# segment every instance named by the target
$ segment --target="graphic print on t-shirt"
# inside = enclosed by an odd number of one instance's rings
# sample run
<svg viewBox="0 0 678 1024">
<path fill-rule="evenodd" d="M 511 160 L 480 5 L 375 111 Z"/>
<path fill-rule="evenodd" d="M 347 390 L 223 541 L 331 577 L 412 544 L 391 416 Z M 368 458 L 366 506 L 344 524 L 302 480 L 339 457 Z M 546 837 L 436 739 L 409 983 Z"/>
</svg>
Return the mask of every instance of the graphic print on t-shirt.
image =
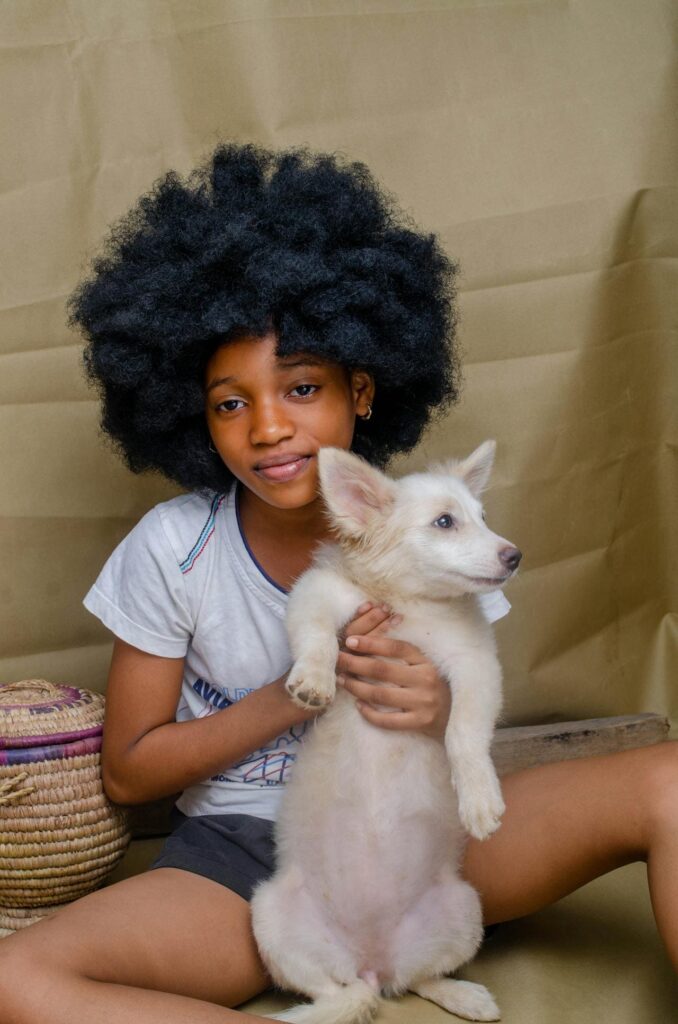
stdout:
<svg viewBox="0 0 678 1024">
<path fill-rule="evenodd" d="M 304 722 L 292 727 L 289 731 L 236 764 L 230 767 L 225 774 L 212 777 L 215 781 L 239 781 L 269 785 L 275 785 L 287 781 L 286 774 L 296 758 L 296 753 L 289 750 L 289 746 L 299 742 L 306 729 L 308 723 Z"/>
<path fill-rule="evenodd" d="M 228 687 L 217 688 L 212 684 L 201 678 L 197 678 L 192 685 L 193 690 L 205 701 L 205 707 L 195 716 L 201 718 L 210 715 L 232 704 L 251 692 L 253 688 L 238 688 L 232 689 Z"/>
<path fill-rule="evenodd" d="M 268 744 L 249 754 L 242 760 L 228 767 L 222 772 L 210 777 L 210 781 L 221 782 L 243 782 L 261 785 L 277 785 L 287 781 L 286 774 L 296 758 L 294 748 L 300 741 L 305 732 L 308 723 L 304 722 L 293 726 L 286 732 L 277 737 Z M 253 688 L 230 688 L 226 686 L 218 688 L 201 678 L 197 678 L 191 687 L 205 702 L 205 709 L 195 717 L 205 717 L 234 703 L 253 691 Z"/>
</svg>

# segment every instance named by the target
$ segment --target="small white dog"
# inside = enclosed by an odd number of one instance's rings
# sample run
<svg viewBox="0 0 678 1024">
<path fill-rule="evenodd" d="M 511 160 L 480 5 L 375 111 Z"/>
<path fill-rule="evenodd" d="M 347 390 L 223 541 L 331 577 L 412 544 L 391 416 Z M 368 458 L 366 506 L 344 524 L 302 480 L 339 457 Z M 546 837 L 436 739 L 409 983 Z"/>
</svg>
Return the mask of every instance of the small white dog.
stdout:
<svg viewBox="0 0 678 1024">
<path fill-rule="evenodd" d="M 496 445 L 488 440 L 463 461 L 453 461 L 394 481 L 347 451 L 325 447 L 318 455 L 322 493 L 340 541 L 324 546 L 290 595 L 287 621 L 294 664 L 285 686 L 296 703 L 304 707 L 331 705 L 305 737 L 276 823 L 277 867 L 274 876 L 257 887 L 251 903 L 254 932 L 263 959 L 277 985 L 309 995 L 315 1002 L 293 1008 L 275 1018 L 305 1024 L 363 1024 L 374 1017 L 381 996 L 413 991 L 467 1020 L 499 1020 L 497 1005 L 484 986 L 445 977 L 474 956 L 482 939 L 482 915 L 479 895 L 457 872 L 467 832 L 482 840 L 497 829 L 505 806 L 489 750 L 501 702 L 501 673 L 492 632 L 475 596 L 498 589 L 515 573 L 522 553 L 486 527 L 479 497 L 488 480 Z M 404 618 L 390 633 L 419 647 L 450 682 L 452 709 L 443 744 L 421 733 L 377 728 L 362 718 L 351 695 L 336 687 L 337 634 L 366 599 L 387 603 Z"/>
</svg>

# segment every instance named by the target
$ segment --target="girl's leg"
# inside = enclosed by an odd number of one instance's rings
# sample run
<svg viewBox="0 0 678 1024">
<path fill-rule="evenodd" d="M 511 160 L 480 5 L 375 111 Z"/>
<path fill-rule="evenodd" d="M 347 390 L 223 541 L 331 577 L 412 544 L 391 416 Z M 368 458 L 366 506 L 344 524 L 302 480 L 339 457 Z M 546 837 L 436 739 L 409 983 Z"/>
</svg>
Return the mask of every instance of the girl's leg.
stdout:
<svg viewBox="0 0 678 1024">
<path fill-rule="evenodd" d="M 602 874 L 633 861 L 646 860 L 651 898 L 657 925 L 674 967 L 678 968 L 678 742 L 667 742 L 648 747 L 608 755 L 537 766 L 505 776 L 501 781 L 506 808 L 500 829 L 486 841 L 468 840 L 462 873 L 481 893 L 486 924 L 523 916 L 555 901 Z"/>
<path fill-rule="evenodd" d="M 101 889 L 57 911 L 54 915 L 0 941 L 0 1001 L 3 1024 L 68 1024 L 86 1018 L 94 1024 L 226 1024 L 264 1019 L 226 1008 L 250 998 L 271 984 L 259 959 L 250 925 L 250 910 L 247 901 L 212 880 L 176 868 L 159 868 Z"/>
</svg>

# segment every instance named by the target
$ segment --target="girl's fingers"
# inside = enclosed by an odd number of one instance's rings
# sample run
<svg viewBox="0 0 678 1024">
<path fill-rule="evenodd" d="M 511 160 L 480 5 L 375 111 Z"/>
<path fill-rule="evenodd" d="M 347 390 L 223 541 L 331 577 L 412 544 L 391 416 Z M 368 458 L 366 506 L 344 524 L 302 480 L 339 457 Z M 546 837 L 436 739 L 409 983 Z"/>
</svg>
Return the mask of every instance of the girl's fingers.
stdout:
<svg viewBox="0 0 678 1024">
<path fill-rule="evenodd" d="M 421 664 L 426 660 L 421 650 L 414 645 L 408 642 L 377 634 L 358 636 L 347 631 L 345 645 L 352 651 L 357 652 L 361 655 L 366 654 L 375 655 L 386 658 L 394 658 L 412 665 Z"/>
<path fill-rule="evenodd" d="M 390 614 L 390 610 L 381 605 L 373 606 L 371 604 L 366 612 L 360 613 L 360 609 L 357 609 L 359 613 L 355 618 L 348 622 L 342 631 L 342 637 L 350 634 L 359 635 L 364 635 L 385 623 L 389 618 Z M 366 607 L 363 604 L 361 608 Z"/>
<path fill-rule="evenodd" d="M 340 684 L 348 692 L 359 700 L 375 705 L 382 705 L 408 711 L 413 710 L 417 703 L 416 693 L 413 695 L 412 691 L 400 686 L 379 685 L 361 680 L 352 675 L 342 675 Z"/>
<path fill-rule="evenodd" d="M 341 676 L 336 680 L 347 692 L 356 698 L 355 704 L 362 716 L 373 725 L 392 730 L 413 730 L 439 740 L 444 737 L 450 713 L 449 700 L 442 710 L 429 699 L 422 700 L 417 691 L 397 686 L 385 686 L 370 683 L 352 676 Z"/>
<path fill-rule="evenodd" d="M 370 680 L 391 683 L 401 687 L 417 686 L 418 674 L 413 674 L 412 666 L 402 661 L 390 661 L 377 657 L 365 657 L 353 654 L 349 651 L 340 651 L 336 664 L 336 671 L 366 678 Z"/>
<path fill-rule="evenodd" d="M 370 631 L 370 635 L 382 635 L 388 632 L 391 627 L 399 624 L 402 620 L 402 616 L 395 614 L 390 614 L 385 620 Z"/>
</svg>

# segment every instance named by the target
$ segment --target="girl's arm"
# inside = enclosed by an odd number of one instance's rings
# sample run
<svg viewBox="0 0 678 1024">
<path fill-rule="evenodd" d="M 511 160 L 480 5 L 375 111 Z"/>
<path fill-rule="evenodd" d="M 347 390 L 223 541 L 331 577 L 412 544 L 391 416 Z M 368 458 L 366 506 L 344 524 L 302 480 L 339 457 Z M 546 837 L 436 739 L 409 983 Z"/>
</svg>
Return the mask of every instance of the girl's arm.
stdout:
<svg viewBox="0 0 678 1024">
<path fill-rule="evenodd" d="M 119 804 L 138 804 L 177 793 L 233 764 L 291 727 L 315 717 L 320 709 L 304 710 L 296 707 L 284 689 L 285 675 L 253 692 L 230 706 L 205 717 L 176 723 L 175 715 L 183 677 L 184 659 L 159 657 L 145 652 L 116 638 L 107 686 L 102 759 L 103 785 L 110 799 Z M 372 608 L 349 623 L 352 632 L 362 634 L 377 629 L 388 620 L 388 613 L 380 608 Z"/>
<path fill-rule="evenodd" d="M 160 658 L 116 638 L 106 692 L 106 710 L 102 756 L 102 772 L 104 787 L 110 799 L 119 804 L 137 804 L 179 792 L 234 763 L 297 723 L 315 716 L 294 706 L 284 689 L 284 676 L 211 715 L 177 723 L 174 718 L 181 689 L 184 658 Z"/>
</svg>

